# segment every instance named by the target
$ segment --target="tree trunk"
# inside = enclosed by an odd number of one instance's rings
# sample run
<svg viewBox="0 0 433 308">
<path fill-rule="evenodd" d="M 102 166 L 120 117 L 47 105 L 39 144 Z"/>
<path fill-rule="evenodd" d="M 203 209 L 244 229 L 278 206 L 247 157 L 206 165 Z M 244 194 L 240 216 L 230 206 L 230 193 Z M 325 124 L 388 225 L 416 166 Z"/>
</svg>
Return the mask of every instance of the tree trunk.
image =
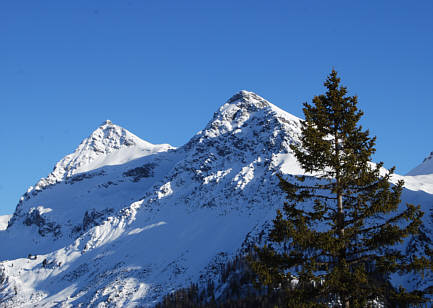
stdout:
<svg viewBox="0 0 433 308">
<path fill-rule="evenodd" d="M 341 238 L 344 234 L 344 217 L 343 204 L 343 200 L 341 192 L 339 192 L 337 193 L 338 211 L 338 219 L 337 226 L 338 230 L 338 234 Z"/>
</svg>

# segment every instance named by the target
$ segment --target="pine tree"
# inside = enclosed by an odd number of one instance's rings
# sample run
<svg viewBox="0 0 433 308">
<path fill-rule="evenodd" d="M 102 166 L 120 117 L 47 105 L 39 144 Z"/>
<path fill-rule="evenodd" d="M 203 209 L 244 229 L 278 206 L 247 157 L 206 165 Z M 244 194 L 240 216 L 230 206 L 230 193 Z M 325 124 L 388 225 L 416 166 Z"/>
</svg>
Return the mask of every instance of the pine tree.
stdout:
<svg viewBox="0 0 433 308">
<path fill-rule="evenodd" d="M 257 256 L 251 260 L 251 266 L 257 274 L 259 282 L 271 288 L 283 289 L 287 294 L 287 304 L 291 307 L 323 307 L 330 303 L 343 307 L 364 307 L 370 302 L 378 300 L 384 303 L 422 303 L 425 299 L 423 290 L 408 292 L 402 288 L 394 290 L 389 281 L 390 274 L 411 272 L 420 273 L 432 265 L 432 260 L 421 255 L 407 255 L 400 249 L 404 241 L 418 233 L 423 214 L 419 206 L 407 204 L 402 210 L 400 197 L 404 184 L 401 180 L 395 185 L 390 185 L 390 177 L 393 173 L 394 168 L 383 174 L 382 163 L 374 165 L 370 163 L 375 150 L 375 137 L 369 137 L 369 130 L 363 130 L 359 122 L 363 114 L 357 107 L 357 96 L 347 96 L 347 88 L 342 86 L 334 69 L 324 84 L 327 89 L 325 94 L 314 97 L 312 104 L 304 103 L 305 120 L 302 124 L 300 144 L 291 146 L 295 156 L 308 176 L 296 176 L 289 179 L 280 176 L 280 186 L 286 195 L 287 200 L 282 211 L 278 211 L 269 235 L 269 242 L 263 247 L 255 247 Z M 432 254 L 426 247 L 425 254 Z"/>
</svg>

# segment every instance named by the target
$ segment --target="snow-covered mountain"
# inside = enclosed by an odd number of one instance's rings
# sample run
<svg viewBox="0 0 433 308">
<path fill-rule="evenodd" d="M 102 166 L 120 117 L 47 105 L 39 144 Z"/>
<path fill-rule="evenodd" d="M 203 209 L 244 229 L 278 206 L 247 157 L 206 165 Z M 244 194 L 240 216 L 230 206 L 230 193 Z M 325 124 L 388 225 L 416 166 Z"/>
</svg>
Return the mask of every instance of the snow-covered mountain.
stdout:
<svg viewBox="0 0 433 308">
<path fill-rule="evenodd" d="M 42 179 L 21 198 L 7 229 L 0 232 L 2 247 L 0 251 L 0 279 L 4 282 L 0 288 L 0 306 L 43 307 L 82 306 L 119 307 L 153 306 L 167 293 L 195 282 L 203 283 L 216 278 L 220 267 L 241 251 L 249 241 L 254 240 L 275 216 L 276 209 L 282 206 L 284 198 L 277 184 L 276 172 L 289 175 L 303 173 L 288 145 L 299 142 L 300 119 L 280 109 L 252 92 L 241 91 L 228 100 L 213 116 L 209 123 L 181 148 L 174 148 L 168 145 L 152 145 L 122 128 L 107 121 L 79 145 L 76 151 L 61 160 L 50 175 Z M 433 195 L 421 189 L 417 191 L 405 190 L 403 200 L 422 204 L 424 210 L 429 210 Z"/>
<path fill-rule="evenodd" d="M 30 187 L 28 193 L 42 190 L 46 187 L 57 183 L 76 174 L 88 172 L 104 166 L 117 165 L 125 163 L 134 159 L 163 151 L 166 151 L 172 147 L 168 144 L 158 145 L 154 145 L 141 139 L 123 128 L 113 124 L 110 120 L 107 120 L 77 147 L 76 151 L 66 156 L 56 164 L 53 170 L 47 177 L 40 180 L 34 187 Z"/>
</svg>

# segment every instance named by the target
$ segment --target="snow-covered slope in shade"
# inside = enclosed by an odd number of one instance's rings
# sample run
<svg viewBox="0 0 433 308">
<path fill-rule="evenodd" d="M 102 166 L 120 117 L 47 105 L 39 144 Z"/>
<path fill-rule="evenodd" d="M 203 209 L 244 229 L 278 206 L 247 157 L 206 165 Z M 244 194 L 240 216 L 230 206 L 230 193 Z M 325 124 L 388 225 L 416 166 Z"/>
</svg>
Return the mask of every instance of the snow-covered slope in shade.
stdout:
<svg viewBox="0 0 433 308">
<path fill-rule="evenodd" d="M 78 155 L 76 161 L 87 162 L 76 167 L 77 173 L 69 173 L 68 164 L 59 165 L 66 172 L 58 174 L 57 181 L 35 194 L 27 194 L 20 202 L 8 229 L 0 232 L 0 241 L 5 249 L 0 250 L 0 276 L 5 282 L 0 289 L 0 305 L 27 307 L 90 306 L 109 307 L 151 307 L 167 293 L 195 282 L 206 284 L 209 279 L 216 279 L 219 269 L 259 235 L 275 216 L 275 211 L 282 206 L 284 198 L 278 186 L 277 172 L 289 176 L 303 173 L 290 149 L 290 144 L 299 142 L 300 119 L 283 111 L 252 92 L 241 91 L 228 100 L 213 116 L 210 122 L 186 144 L 179 148 L 160 151 L 115 165 L 102 165 L 113 152 L 107 150 L 105 154 L 86 160 Z M 433 202 L 433 195 L 408 191 L 403 199 Z M 37 256 L 28 258 L 29 253 Z"/>
<path fill-rule="evenodd" d="M 10 219 L 12 215 L 4 215 L 0 216 L 0 230 L 5 230 L 7 228 L 9 220 Z"/>
</svg>

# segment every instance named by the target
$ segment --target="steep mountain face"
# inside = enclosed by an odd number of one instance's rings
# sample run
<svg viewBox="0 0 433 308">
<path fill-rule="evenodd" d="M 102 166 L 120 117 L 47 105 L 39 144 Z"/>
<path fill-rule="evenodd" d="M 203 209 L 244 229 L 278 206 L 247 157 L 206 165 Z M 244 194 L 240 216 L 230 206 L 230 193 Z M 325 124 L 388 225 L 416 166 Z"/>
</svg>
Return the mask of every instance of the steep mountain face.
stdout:
<svg viewBox="0 0 433 308">
<path fill-rule="evenodd" d="M 0 290 L 0 305 L 50 307 L 87 305 L 105 307 L 152 307 L 167 293 L 195 282 L 206 284 L 208 280 L 215 280 L 222 266 L 245 248 L 248 243 L 262 236 L 262 231 L 275 216 L 276 209 L 282 206 L 283 197 L 277 183 L 276 173 L 290 175 L 303 173 L 288 145 L 299 142 L 300 120 L 278 108 L 254 93 L 241 91 L 228 100 L 213 116 L 210 122 L 185 145 L 176 149 L 166 145 L 151 145 L 112 123 L 106 122 L 80 144 L 76 151 L 62 159 L 48 177 L 43 179 L 23 196 L 6 231 L 0 231 L 0 241 L 4 248 L 0 252 L 0 278 L 4 282 Z M 422 192 L 405 191 L 404 200 L 433 201 L 432 195 Z"/>
</svg>

